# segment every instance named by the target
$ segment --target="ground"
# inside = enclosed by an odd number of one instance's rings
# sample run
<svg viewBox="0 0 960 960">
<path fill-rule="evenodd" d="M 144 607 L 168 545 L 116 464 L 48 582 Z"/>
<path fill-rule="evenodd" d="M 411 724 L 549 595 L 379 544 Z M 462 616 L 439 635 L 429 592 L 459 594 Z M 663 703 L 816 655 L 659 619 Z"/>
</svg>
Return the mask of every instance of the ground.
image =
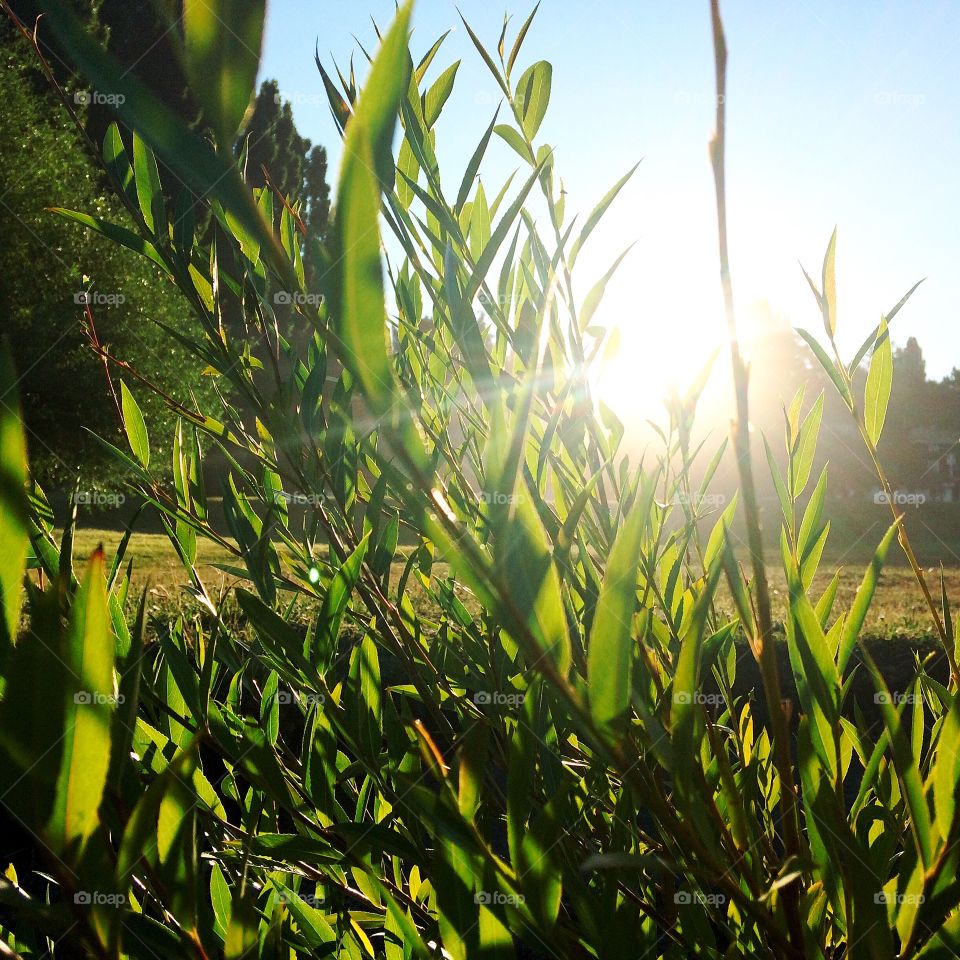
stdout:
<svg viewBox="0 0 960 960">
<path fill-rule="evenodd" d="M 866 624 L 866 631 L 870 636 L 919 639 L 933 635 L 932 623 L 921 592 L 909 568 L 895 561 L 888 564 L 883 573 L 877 595 Z M 149 585 L 154 605 L 160 607 L 175 604 L 184 597 L 180 587 L 185 581 L 179 562 L 166 537 L 158 534 L 139 533 L 134 535 L 126 556 L 134 560 L 133 582 L 136 588 Z M 236 579 L 213 566 L 218 563 L 237 565 L 227 552 L 214 545 L 200 541 L 198 548 L 199 568 L 209 588 L 229 587 Z M 89 529 L 76 531 L 75 554 L 78 562 L 103 543 L 109 562 L 122 536 L 116 531 Z M 863 576 L 863 564 L 850 564 L 843 568 L 834 611 L 848 608 Z M 781 617 L 785 602 L 785 582 L 781 569 L 772 566 L 769 575 L 776 616 Z M 944 570 L 948 596 L 960 607 L 960 567 L 951 567 Z M 930 587 L 939 603 L 939 569 L 926 571 Z M 814 592 L 818 595 L 828 582 L 830 576 L 820 575 L 814 585 Z M 827 559 L 820 565 L 832 575 L 832 569 Z"/>
</svg>

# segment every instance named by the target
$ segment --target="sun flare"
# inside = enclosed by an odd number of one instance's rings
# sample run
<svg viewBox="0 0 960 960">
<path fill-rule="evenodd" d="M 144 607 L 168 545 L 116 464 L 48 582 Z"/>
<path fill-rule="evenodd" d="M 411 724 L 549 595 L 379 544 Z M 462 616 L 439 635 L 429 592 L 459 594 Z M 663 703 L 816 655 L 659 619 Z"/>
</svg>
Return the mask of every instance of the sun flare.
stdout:
<svg viewBox="0 0 960 960">
<path fill-rule="evenodd" d="M 663 400 L 672 392 L 686 393 L 713 354 L 727 343 L 725 324 L 719 299 L 703 288 L 693 286 L 685 289 L 680 283 L 666 285 L 666 295 L 660 296 L 642 295 L 635 285 L 637 279 L 626 276 L 615 286 L 611 283 L 603 304 L 597 312 L 597 323 L 607 329 L 605 344 L 590 375 L 595 395 L 626 422 L 659 421 L 663 419 Z"/>
</svg>

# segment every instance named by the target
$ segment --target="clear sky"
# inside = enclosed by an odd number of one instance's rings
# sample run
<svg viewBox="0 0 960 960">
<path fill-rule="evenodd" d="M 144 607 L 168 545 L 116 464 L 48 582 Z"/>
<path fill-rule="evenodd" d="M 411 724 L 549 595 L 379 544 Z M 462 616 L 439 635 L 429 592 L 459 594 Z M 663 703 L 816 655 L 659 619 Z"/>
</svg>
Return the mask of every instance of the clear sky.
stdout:
<svg viewBox="0 0 960 960">
<path fill-rule="evenodd" d="M 734 288 L 741 309 L 763 300 L 798 325 L 822 328 L 797 260 L 818 277 L 823 250 L 836 223 L 840 339 L 849 353 L 916 279 L 928 278 L 892 328 L 895 343 L 916 335 L 924 349 L 930 374 L 939 378 L 960 362 L 960 0 L 726 0 L 723 11 L 730 54 L 728 88 L 728 183 Z M 720 338 L 712 178 L 706 151 L 713 124 L 713 72 L 708 0 L 544 0 L 521 56 L 521 67 L 541 57 L 554 63 L 553 96 L 539 139 L 556 147 L 557 168 L 569 191 L 568 208 L 586 215 L 604 191 L 638 159 L 642 164 L 579 266 L 581 296 L 625 246 L 637 242 L 611 289 L 604 319 L 622 327 L 626 363 L 620 379 L 652 375 L 646 358 L 673 357 L 688 346 Z M 340 147 L 313 61 L 315 42 L 325 63 L 347 63 L 358 37 L 369 50 L 375 40 L 369 16 L 386 25 L 394 7 L 392 0 L 271 0 L 262 75 L 277 78 L 304 134 L 327 146 L 335 166 Z M 420 0 L 414 9 L 414 55 L 422 53 L 441 32 L 454 28 L 435 64 L 441 68 L 462 57 L 456 88 L 438 128 L 440 163 L 452 165 L 456 181 L 500 98 L 448 0 Z M 505 10 L 518 28 L 532 5 L 528 0 L 461 0 L 460 8 L 481 38 L 494 48 Z M 516 165 L 510 149 L 500 143 L 484 178 L 489 196 Z"/>
</svg>

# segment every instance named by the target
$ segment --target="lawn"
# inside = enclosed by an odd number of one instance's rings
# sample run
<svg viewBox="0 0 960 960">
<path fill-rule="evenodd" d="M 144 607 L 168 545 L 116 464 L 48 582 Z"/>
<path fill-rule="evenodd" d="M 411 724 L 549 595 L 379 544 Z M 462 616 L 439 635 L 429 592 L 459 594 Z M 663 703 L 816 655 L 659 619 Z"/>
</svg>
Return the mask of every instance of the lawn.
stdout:
<svg viewBox="0 0 960 960">
<path fill-rule="evenodd" d="M 877 637 L 921 639 L 933 635 L 930 619 L 921 593 L 909 568 L 899 563 L 895 555 L 883 572 L 875 600 L 866 623 L 866 634 Z M 148 586 L 156 606 L 174 605 L 187 599 L 180 587 L 186 582 L 180 563 L 167 538 L 161 534 L 135 533 L 125 555 L 134 561 L 133 584 L 136 589 Z M 198 567 L 206 585 L 216 592 L 230 587 L 237 579 L 214 566 L 219 563 L 236 566 L 237 562 L 227 551 L 200 539 L 198 543 Z M 79 529 L 75 539 L 75 555 L 79 558 L 87 556 L 102 542 L 109 562 L 123 536 L 119 531 L 99 529 Z M 848 609 L 863 576 L 863 564 L 855 563 L 843 567 L 835 607 L 836 611 Z M 769 573 L 775 613 L 780 620 L 784 612 L 786 589 L 782 568 L 772 564 Z M 947 568 L 944 572 L 948 596 L 960 596 L 960 566 Z M 822 591 L 830 579 L 825 572 L 816 578 L 814 591 Z M 939 587 L 939 570 L 928 570 L 927 575 L 932 587 Z M 830 572 L 833 568 L 828 558 L 822 562 L 822 570 Z"/>
</svg>

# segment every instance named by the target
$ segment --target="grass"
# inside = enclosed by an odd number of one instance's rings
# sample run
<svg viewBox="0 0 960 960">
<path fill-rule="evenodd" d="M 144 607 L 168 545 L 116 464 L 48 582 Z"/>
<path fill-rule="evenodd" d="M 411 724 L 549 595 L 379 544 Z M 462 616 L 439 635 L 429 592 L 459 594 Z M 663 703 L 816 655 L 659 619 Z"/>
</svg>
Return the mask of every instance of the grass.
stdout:
<svg viewBox="0 0 960 960">
<path fill-rule="evenodd" d="M 922 639 L 933 635 L 928 612 L 909 566 L 888 564 L 884 570 L 874 603 L 866 621 L 865 631 L 870 637 Z M 134 559 L 133 585 L 138 590 L 148 585 L 155 607 L 175 606 L 186 598 L 181 589 L 185 579 L 181 565 L 167 538 L 162 534 L 134 533 L 126 557 Z M 205 583 L 216 592 L 229 589 L 237 580 L 214 565 L 220 563 L 236 565 L 236 560 L 226 551 L 201 539 L 198 544 L 198 567 Z M 77 557 L 86 557 L 101 543 L 110 562 L 121 539 L 121 532 L 102 529 L 78 529 L 74 547 Z M 863 564 L 851 564 L 842 568 L 835 610 L 849 609 L 863 574 Z M 772 563 L 768 571 L 775 616 L 780 619 L 784 613 L 786 584 L 782 569 Z M 960 593 L 960 566 L 945 568 L 944 573 L 949 595 Z M 819 574 L 814 583 L 814 593 L 822 592 L 830 578 Z"/>
</svg>

